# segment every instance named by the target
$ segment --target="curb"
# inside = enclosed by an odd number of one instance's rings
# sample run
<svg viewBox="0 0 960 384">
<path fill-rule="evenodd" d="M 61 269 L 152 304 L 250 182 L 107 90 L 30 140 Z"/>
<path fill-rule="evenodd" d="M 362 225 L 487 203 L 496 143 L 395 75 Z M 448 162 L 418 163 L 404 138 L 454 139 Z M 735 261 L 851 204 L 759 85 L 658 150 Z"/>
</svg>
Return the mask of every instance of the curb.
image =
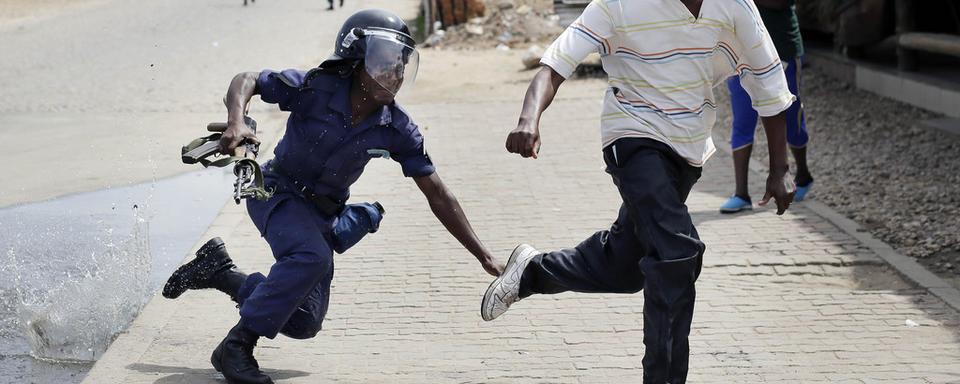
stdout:
<svg viewBox="0 0 960 384">
<path fill-rule="evenodd" d="M 902 276 L 942 300 L 950 307 L 960 312 L 960 290 L 954 287 L 943 279 L 929 271 L 913 259 L 898 252 L 889 245 L 876 238 L 854 221 L 826 205 L 814 200 L 807 200 L 801 203 L 814 213 L 820 216 L 855 239 L 876 254 L 893 268 Z M 755 159 L 750 159 L 749 170 L 755 173 L 763 175 L 767 172 L 767 168 Z M 724 146 L 719 149 L 730 155 L 732 150 Z"/>
<path fill-rule="evenodd" d="M 175 312 L 177 305 L 173 300 L 164 299 L 158 290 L 148 301 L 140 312 L 127 328 L 118 334 L 110 344 L 105 352 L 82 378 L 80 384 L 113 383 L 121 383 L 126 382 L 128 364 L 141 360 L 151 345 L 158 339 L 161 332 Z M 197 249 L 202 245 L 209 234 L 209 227 L 196 242 L 191 249 Z M 220 213 L 211 225 L 212 228 L 219 220 Z M 224 206 L 229 206 L 233 201 L 228 201 Z M 183 258 L 189 258 L 189 252 Z"/>
</svg>

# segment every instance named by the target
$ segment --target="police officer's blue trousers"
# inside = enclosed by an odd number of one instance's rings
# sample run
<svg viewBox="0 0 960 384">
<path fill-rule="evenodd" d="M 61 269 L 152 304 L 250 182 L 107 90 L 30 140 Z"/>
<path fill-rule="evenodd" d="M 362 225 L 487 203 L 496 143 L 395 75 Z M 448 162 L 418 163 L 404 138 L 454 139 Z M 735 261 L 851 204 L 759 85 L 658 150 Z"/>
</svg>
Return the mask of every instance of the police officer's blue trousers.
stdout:
<svg viewBox="0 0 960 384">
<path fill-rule="evenodd" d="M 688 338 L 694 309 L 695 293 L 694 283 L 700 274 L 704 249 L 684 202 L 702 170 L 692 166 L 664 144 L 650 139 L 622 138 L 604 149 L 604 159 L 623 200 L 618 217 L 609 230 L 597 232 L 574 248 L 537 255 L 525 270 L 521 281 L 520 296 L 525 297 L 535 293 L 551 294 L 569 291 L 596 293 L 629 293 L 644 292 L 644 333 L 645 355 L 642 361 L 645 383 L 682 383 L 686 380 L 689 354 Z"/>
<path fill-rule="evenodd" d="M 240 288 L 238 296 L 242 326 L 262 336 L 272 338 L 281 333 L 291 338 L 302 339 L 314 337 L 320 330 L 328 308 L 330 289 L 334 269 L 333 254 L 330 245 L 330 223 L 332 219 L 323 215 L 313 206 L 302 198 L 289 193 L 278 193 L 268 202 L 248 201 L 248 211 L 255 224 L 270 246 L 276 261 L 267 276 L 257 273 L 251 274 Z"/>
</svg>

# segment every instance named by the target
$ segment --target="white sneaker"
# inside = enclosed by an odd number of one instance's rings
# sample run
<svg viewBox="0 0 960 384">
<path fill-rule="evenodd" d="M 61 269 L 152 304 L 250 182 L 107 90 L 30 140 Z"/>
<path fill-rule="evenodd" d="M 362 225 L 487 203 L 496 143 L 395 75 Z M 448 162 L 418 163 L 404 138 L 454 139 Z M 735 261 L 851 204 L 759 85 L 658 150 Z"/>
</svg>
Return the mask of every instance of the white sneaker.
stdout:
<svg viewBox="0 0 960 384">
<path fill-rule="evenodd" d="M 530 245 L 522 244 L 517 246 L 511 255 L 505 267 L 504 272 L 491 283 L 484 296 L 481 305 L 481 317 L 486 321 L 491 321 L 506 312 L 513 303 L 519 301 L 519 291 L 521 278 L 525 269 L 533 257 L 541 253 Z"/>
</svg>

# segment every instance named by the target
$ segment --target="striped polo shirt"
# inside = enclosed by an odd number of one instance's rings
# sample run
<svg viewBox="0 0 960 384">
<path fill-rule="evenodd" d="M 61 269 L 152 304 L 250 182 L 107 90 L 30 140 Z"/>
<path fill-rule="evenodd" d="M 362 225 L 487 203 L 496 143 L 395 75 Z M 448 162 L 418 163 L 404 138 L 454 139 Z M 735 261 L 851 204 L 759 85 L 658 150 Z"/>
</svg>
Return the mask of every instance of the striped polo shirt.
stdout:
<svg viewBox="0 0 960 384">
<path fill-rule="evenodd" d="M 602 143 L 604 147 L 623 137 L 651 138 L 667 144 L 693 166 L 702 166 L 715 151 L 711 130 L 716 120 L 716 105 L 713 88 L 730 76 L 737 75 L 753 101 L 753 107 L 762 116 L 773 116 L 787 109 L 796 100 L 788 89 L 783 69 L 773 43 L 752 0 L 704 0 L 699 17 L 695 17 L 680 0 L 594 0 L 574 23 L 568 27 L 546 51 L 541 62 L 566 78 L 570 77 L 581 61 L 592 52 L 600 52 L 603 67 L 609 78 L 601 120 Z"/>
</svg>

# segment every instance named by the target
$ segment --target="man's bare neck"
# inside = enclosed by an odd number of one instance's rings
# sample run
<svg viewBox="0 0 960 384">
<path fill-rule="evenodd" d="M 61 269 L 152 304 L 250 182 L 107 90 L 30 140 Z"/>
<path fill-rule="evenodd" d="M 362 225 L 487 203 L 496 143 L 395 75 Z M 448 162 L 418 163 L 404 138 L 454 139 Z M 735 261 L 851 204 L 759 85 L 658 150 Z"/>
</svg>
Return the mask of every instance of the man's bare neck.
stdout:
<svg viewBox="0 0 960 384">
<path fill-rule="evenodd" d="M 680 0 L 688 9 L 693 16 L 699 18 L 701 6 L 702 6 L 703 0 Z"/>
</svg>

